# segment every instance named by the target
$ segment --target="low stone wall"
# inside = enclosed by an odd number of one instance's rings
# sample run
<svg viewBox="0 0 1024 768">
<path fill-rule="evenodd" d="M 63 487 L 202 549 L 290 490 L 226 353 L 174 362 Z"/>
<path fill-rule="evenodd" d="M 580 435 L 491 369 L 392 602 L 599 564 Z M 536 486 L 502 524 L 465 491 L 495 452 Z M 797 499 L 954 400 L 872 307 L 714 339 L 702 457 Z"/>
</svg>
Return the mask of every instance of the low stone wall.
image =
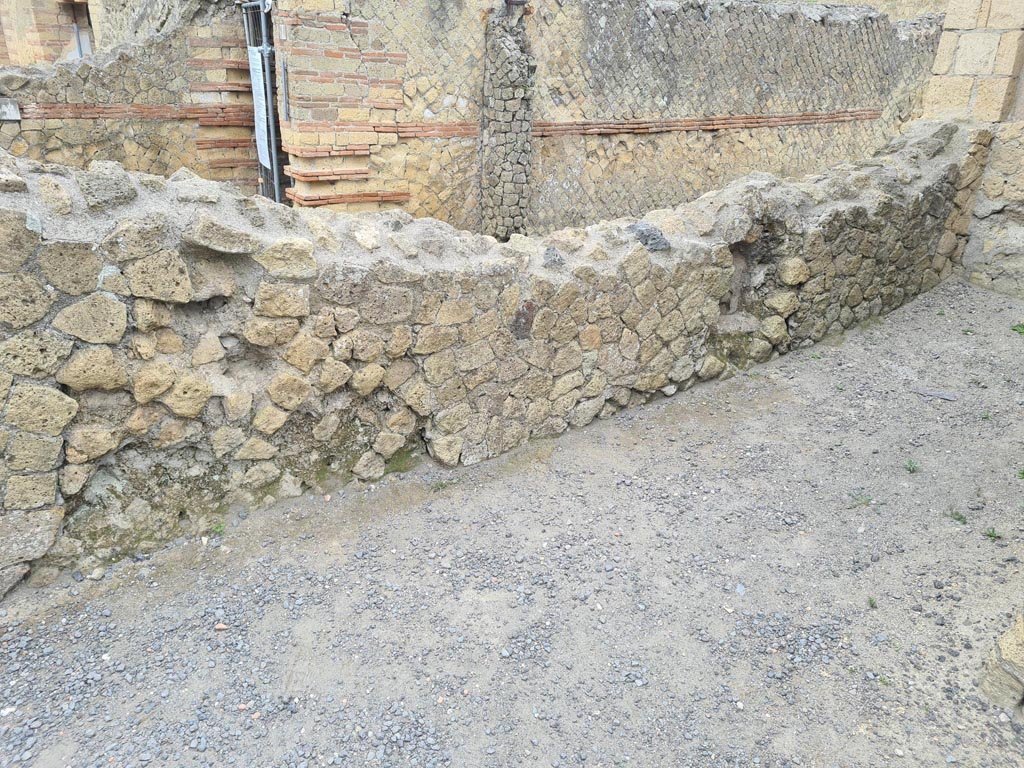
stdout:
<svg viewBox="0 0 1024 768">
<path fill-rule="evenodd" d="M 112 162 L 73 171 L 9 160 L 0 177 L 0 442 L 4 457 L 0 465 L 0 583 L 7 588 L 24 574 L 31 560 L 88 568 L 215 522 L 226 505 L 296 494 L 333 472 L 374 480 L 421 446 L 445 465 L 479 462 L 536 437 L 551 435 L 807 344 L 901 305 L 958 269 L 970 215 L 969 204 L 988 136 L 953 125 L 922 124 L 875 158 L 798 182 L 757 175 L 677 208 L 534 238 L 515 236 L 506 244 L 396 211 L 362 216 L 286 208 L 180 172 L 168 180 L 129 174 Z"/>
<path fill-rule="evenodd" d="M 964 259 L 970 280 L 983 287 L 1024 298 L 1024 122 L 1011 122 L 995 126 L 990 155 L 979 191 L 970 232 L 972 237 Z"/>
</svg>

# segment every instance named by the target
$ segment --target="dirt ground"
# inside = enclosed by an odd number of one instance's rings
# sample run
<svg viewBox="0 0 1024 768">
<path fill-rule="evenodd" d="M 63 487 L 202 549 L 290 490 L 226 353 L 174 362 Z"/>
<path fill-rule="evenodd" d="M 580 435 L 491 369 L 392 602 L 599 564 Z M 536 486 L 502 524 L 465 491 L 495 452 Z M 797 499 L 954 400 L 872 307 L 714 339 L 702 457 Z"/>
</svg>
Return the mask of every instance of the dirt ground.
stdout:
<svg viewBox="0 0 1024 768">
<path fill-rule="evenodd" d="M 986 704 L 975 688 L 982 661 L 1024 597 L 1024 336 L 1011 328 L 1024 321 L 1024 303 L 952 282 L 877 323 L 713 385 L 706 385 L 472 468 L 446 471 L 427 462 L 370 488 L 352 486 L 237 515 L 213 539 L 182 541 L 146 559 L 117 565 L 99 582 L 64 577 L 48 587 L 20 586 L 0 607 L 0 766 L 656 766 L 1024 766 L 1024 721 Z"/>
</svg>

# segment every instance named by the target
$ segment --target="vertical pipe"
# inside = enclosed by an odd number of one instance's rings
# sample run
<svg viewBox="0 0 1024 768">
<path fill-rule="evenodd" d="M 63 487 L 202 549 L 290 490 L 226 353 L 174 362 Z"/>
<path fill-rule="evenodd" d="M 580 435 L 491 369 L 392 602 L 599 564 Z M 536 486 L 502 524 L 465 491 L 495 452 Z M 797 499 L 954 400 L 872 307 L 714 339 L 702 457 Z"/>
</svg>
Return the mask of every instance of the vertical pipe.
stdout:
<svg viewBox="0 0 1024 768">
<path fill-rule="evenodd" d="M 268 18 L 269 6 L 261 9 L 260 15 L 262 38 L 262 49 L 264 72 L 264 83 L 267 112 L 269 136 L 269 142 L 274 188 L 274 202 L 281 202 L 280 170 L 277 147 L 277 130 L 275 116 L 275 106 L 273 98 L 273 78 L 271 60 L 272 62 L 273 50 L 269 43 L 269 22 Z"/>
</svg>

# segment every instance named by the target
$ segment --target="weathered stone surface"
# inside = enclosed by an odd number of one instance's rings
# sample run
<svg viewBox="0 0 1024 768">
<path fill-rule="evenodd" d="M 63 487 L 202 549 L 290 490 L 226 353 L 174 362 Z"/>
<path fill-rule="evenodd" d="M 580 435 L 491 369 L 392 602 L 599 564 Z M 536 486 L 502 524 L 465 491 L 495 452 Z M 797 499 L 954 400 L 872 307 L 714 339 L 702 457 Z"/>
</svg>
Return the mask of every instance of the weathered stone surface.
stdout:
<svg viewBox="0 0 1024 768">
<path fill-rule="evenodd" d="M 373 480 L 378 479 L 383 476 L 386 468 L 385 462 L 383 457 L 373 451 L 368 451 L 363 453 L 352 468 L 352 473 L 358 478 L 364 480 Z"/>
<path fill-rule="evenodd" d="M 993 650 L 985 663 L 980 683 L 981 692 L 997 706 L 1008 709 L 1024 706 L 1024 613 L 1018 613 L 1009 630 L 998 639 Z"/>
<path fill-rule="evenodd" d="M 65 216 L 71 214 L 74 207 L 72 197 L 63 184 L 51 177 L 42 177 L 38 183 L 38 191 L 40 199 L 53 214 L 60 216 Z"/>
<path fill-rule="evenodd" d="M 350 385 L 355 391 L 364 396 L 368 395 L 381 384 L 386 370 L 381 366 L 375 363 L 371 363 L 355 371 L 350 381 Z"/>
<path fill-rule="evenodd" d="M 54 436 L 58 436 L 78 411 L 78 402 L 53 388 L 34 385 L 19 385 L 14 387 L 9 399 L 7 410 L 7 422 L 23 430 Z"/>
<path fill-rule="evenodd" d="M 102 263 L 92 244 L 83 242 L 55 242 L 43 244 L 38 253 L 37 259 L 47 281 L 60 290 L 71 295 L 82 295 L 98 288 L 99 277 Z"/>
<path fill-rule="evenodd" d="M 138 194 L 130 176 L 119 163 L 104 161 L 93 161 L 86 172 L 76 173 L 76 180 L 89 208 L 106 208 L 131 202 Z"/>
<path fill-rule="evenodd" d="M 288 373 L 280 373 L 275 375 L 267 389 L 268 395 L 273 402 L 286 410 L 294 410 L 304 403 L 312 393 L 312 386 L 302 378 Z"/>
<path fill-rule="evenodd" d="M 392 456 L 405 445 L 407 439 L 405 435 L 393 432 L 382 431 L 375 440 L 372 449 L 386 459 Z"/>
<path fill-rule="evenodd" d="M 256 261 L 268 271 L 271 276 L 276 277 L 294 279 L 309 279 L 315 277 L 317 273 L 317 263 L 313 255 L 314 247 L 312 242 L 304 238 L 286 238 L 276 242 L 254 257 Z"/>
<path fill-rule="evenodd" d="M 217 458 L 221 458 L 242 445 L 246 439 L 245 432 L 239 427 L 221 426 L 211 434 L 210 441 L 214 454 Z"/>
<path fill-rule="evenodd" d="M 232 422 L 247 418 L 251 410 L 253 399 L 252 393 L 248 392 L 233 392 L 224 396 L 223 401 L 223 406 L 226 420 Z"/>
<path fill-rule="evenodd" d="M 5 323 L 16 329 L 32 324 L 46 315 L 55 299 L 54 295 L 46 290 L 35 278 L 25 274 L 0 274 L 0 323 Z"/>
<path fill-rule="evenodd" d="M 286 362 L 305 373 L 309 373 L 316 364 L 328 356 L 330 352 L 330 347 L 326 342 L 307 333 L 301 333 L 295 337 L 286 350 L 283 356 Z"/>
<path fill-rule="evenodd" d="M 77 391 L 83 391 L 92 389 L 113 390 L 124 388 L 128 382 L 127 370 L 122 355 L 105 346 L 103 347 L 88 347 L 78 350 L 71 358 L 56 374 L 57 381 Z"/>
<path fill-rule="evenodd" d="M 74 427 L 69 431 L 67 439 L 66 454 L 69 462 L 75 464 L 81 464 L 91 461 L 116 449 L 120 441 L 116 431 L 108 427 L 91 425 Z"/>
<path fill-rule="evenodd" d="M 796 257 L 792 257 L 781 260 L 778 266 L 778 278 L 784 285 L 793 286 L 799 285 L 807 281 L 810 277 L 810 270 L 807 264 L 802 258 Z"/>
<path fill-rule="evenodd" d="M 15 374 L 35 378 L 44 378 L 54 373 L 63 361 L 70 355 L 73 344 L 69 339 L 46 330 L 31 330 L 18 333 L 0 342 L 0 366 Z"/>
<path fill-rule="evenodd" d="M 192 301 L 204 301 L 214 297 L 228 297 L 233 296 L 236 289 L 235 268 L 229 261 L 195 258 L 191 265 L 192 289 Z"/>
<path fill-rule="evenodd" d="M 183 242 L 221 254 L 228 255 L 242 255 L 254 253 L 259 249 L 260 243 L 258 238 L 251 234 L 240 230 L 219 221 L 207 214 L 203 213 L 186 229 L 182 236 Z"/>
<path fill-rule="evenodd" d="M 172 325 L 173 316 L 170 310 L 165 304 L 147 299 L 137 299 L 134 304 L 135 327 L 140 331 L 147 332 Z"/>
<path fill-rule="evenodd" d="M 34 560 L 43 556 L 54 542 L 64 516 L 64 507 L 50 507 L 50 508 L 28 511 L 13 511 L 0 515 L 0 566 L 7 566 L 21 562 Z"/>
<path fill-rule="evenodd" d="M 225 351 L 217 334 L 212 332 L 208 332 L 201 337 L 196 346 L 192 354 L 191 361 L 193 366 L 199 366 L 221 360 L 225 357 Z"/>
<path fill-rule="evenodd" d="M 286 318 L 273 319 L 275 318 L 250 317 L 246 322 L 243 331 L 244 338 L 250 343 L 256 346 L 265 347 L 279 346 L 286 343 L 299 332 L 299 323 L 296 319 Z"/>
<path fill-rule="evenodd" d="M 325 393 L 331 393 L 343 386 L 351 379 L 353 372 L 351 368 L 343 362 L 331 358 L 326 360 L 321 364 L 318 382 L 319 388 Z"/>
<path fill-rule="evenodd" d="M 255 312 L 266 317 L 304 317 L 310 315 L 309 300 L 309 287 L 305 285 L 292 283 L 272 283 L 264 281 L 259 284 L 255 301 Z"/>
<path fill-rule="evenodd" d="M 16 272 L 22 268 L 40 242 L 39 234 L 27 228 L 26 214 L 22 212 L 4 209 L 0 209 L 0 272 Z"/>
<path fill-rule="evenodd" d="M 761 323 L 759 330 L 770 343 L 774 345 L 779 345 L 790 339 L 786 322 L 781 316 L 774 315 L 764 319 Z"/>
<path fill-rule="evenodd" d="M 74 496 L 79 493 L 95 472 L 95 465 L 78 465 L 66 464 L 59 470 L 59 485 L 62 494 L 66 497 Z"/>
<path fill-rule="evenodd" d="M 103 249 L 114 261 L 123 262 L 150 256 L 161 251 L 169 228 L 169 221 L 164 213 L 152 213 L 142 218 L 130 218 L 120 222 L 115 229 L 103 242 Z"/>
<path fill-rule="evenodd" d="M 0 567 L 0 597 L 2 597 L 21 581 L 29 571 L 29 565 L 26 563 L 18 563 Z"/>
<path fill-rule="evenodd" d="M 109 295 L 95 293 L 61 310 L 53 320 L 53 327 L 88 342 L 94 343 L 115 344 L 121 340 L 127 327 L 127 309 L 124 303 Z"/>
<path fill-rule="evenodd" d="M 193 291 L 191 280 L 185 262 L 173 251 L 165 250 L 135 260 L 125 267 L 124 272 L 133 295 L 173 303 L 187 303 L 192 299 Z"/>
<path fill-rule="evenodd" d="M 59 461 L 60 453 L 63 443 L 61 439 L 42 436 L 24 432 L 18 432 L 11 439 L 7 447 L 7 460 L 8 468 L 15 471 L 45 471 L 55 469 Z"/>
<path fill-rule="evenodd" d="M 132 388 L 135 399 L 140 403 L 148 403 L 171 388 L 175 382 L 176 372 L 173 366 L 166 362 L 153 362 L 144 366 L 137 371 L 132 378 Z"/>
<path fill-rule="evenodd" d="M 235 454 L 234 458 L 238 460 L 265 460 L 273 458 L 278 452 L 277 447 L 258 437 L 250 437 L 238 450 Z"/>
<path fill-rule="evenodd" d="M 53 472 L 36 474 L 11 476 L 7 482 L 4 497 L 4 509 L 9 510 L 23 510 L 36 509 L 54 504 L 56 497 L 57 474 Z"/>
<path fill-rule="evenodd" d="M 440 462 L 448 466 L 454 466 L 458 464 L 462 453 L 464 442 L 463 438 L 456 436 L 448 436 L 435 439 L 429 443 L 429 448 L 432 455 Z"/>
<path fill-rule="evenodd" d="M 290 414 L 288 411 L 282 410 L 271 405 L 267 405 L 257 411 L 253 420 L 253 428 L 260 432 L 268 435 L 272 435 L 285 424 Z"/>
<path fill-rule="evenodd" d="M 778 291 L 766 297 L 765 302 L 766 307 L 784 318 L 788 317 L 799 308 L 799 300 L 795 292 L 791 291 Z"/>
<path fill-rule="evenodd" d="M 192 373 L 186 372 L 178 375 L 169 393 L 161 397 L 161 401 L 176 415 L 194 419 L 200 414 L 214 392 L 210 383 L 205 378 Z"/>
</svg>

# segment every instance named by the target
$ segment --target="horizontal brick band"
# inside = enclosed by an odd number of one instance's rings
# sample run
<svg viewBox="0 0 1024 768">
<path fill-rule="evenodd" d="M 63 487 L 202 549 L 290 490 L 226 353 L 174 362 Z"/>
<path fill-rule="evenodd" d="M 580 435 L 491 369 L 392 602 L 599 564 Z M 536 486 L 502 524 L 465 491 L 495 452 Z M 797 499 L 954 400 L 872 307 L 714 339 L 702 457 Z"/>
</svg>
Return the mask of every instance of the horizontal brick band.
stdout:
<svg viewBox="0 0 1024 768">
<path fill-rule="evenodd" d="M 294 188 L 288 188 L 285 195 L 299 206 L 308 207 L 316 207 L 335 204 L 380 203 L 390 202 L 397 203 L 407 202 L 411 195 L 407 192 L 389 192 L 385 191 L 354 193 L 330 195 L 305 195 L 295 192 Z"/>
<path fill-rule="evenodd" d="M 134 119 L 159 121 L 178 120 L 197 120 L 200 125 L 254 126 L 253 108 L 247 105 L 223 105 L 217 104 L 195 105 L 86 104 L 81 103 L 39 103 L 21 105 L 22 119 Z"/>
<path fill-rule="evenodd" d="M 190 92 L 249 92 L 253 89 L 251 83 L 239 82 L 205 82 L 191 84 Z"/>
<path fill-rule="evenodd" d="M 835 112 L 811 112 L 776 115 L 749 115 L 717 116 L 701 118 L 655 120 L 593 121 L 567 122 L 535 122 L 532 133 L 536 137 L 542 137 L 562 135 L 592 135 L 630 133 L 653 133 L 687 131 L 711 131 L 735 129 L 765 128 L 794 125 L 812 125 L 877 119 L 882 115 L 879 109 L 860 109 Z"/>
<path fill-rule="evenodd" d="M 537 121 L 533 127 L 533 136 L 623 134 L 676 132 L 685 131 L 712 131 L 736 129 L 763 128 L 797 125 L 813 125 L 877 119 L 882 115 L 880 109 L 858 109 L 832 112 L 810 112 L 768 115 L 727 115 L 676 119 L 555 122 Z M 401 138 L 439 138 L 470 137 L 479 135 L 479 124 L 469 122 L 433 123 L 393 123 L 353 122 L 334 123 L 318 121 L 293 126 L 292 130 L 299 132 L 371 132 L 385 134 L 396 134 Z"/>
<path fill-rule="evenodd" d="M 313 170 L 297 169 L 289 165 L 283 169 L 286 175 L 298 181 L 309 182 L 321 182 L 351 180 L 367 180 L 370 174 L 369 168 L 333 169 Z"/>
<path fill-rule="evenodd" d="M 330 157 L 359 156 L 370 156 L 370 144 L 336 146 L 305 146 L 284 144 L 283 148 L 286 153 L 295 157 L 307 158 Z"/>
<path fill-rule="evenodd" d="M 209 139 L 197 139 L 195 145 L 198 150 L 208 150 L 232 148 L 246 148 L 255 146 L 255 137 L 248 137 L 246 138 L 231 138 Z"/>
<path fill-rule="evenodd" d="M 307 12 L 275 9 L 274 14 L 274 23 L 286 26 L 310 26 L 321 27 L 333 31 L 348 31 L 353 34 L 366 35 L 369 27 L 367 20 L 350 18 L 350 16 L 336 13 L 311 11 Z"/>
</svg>

